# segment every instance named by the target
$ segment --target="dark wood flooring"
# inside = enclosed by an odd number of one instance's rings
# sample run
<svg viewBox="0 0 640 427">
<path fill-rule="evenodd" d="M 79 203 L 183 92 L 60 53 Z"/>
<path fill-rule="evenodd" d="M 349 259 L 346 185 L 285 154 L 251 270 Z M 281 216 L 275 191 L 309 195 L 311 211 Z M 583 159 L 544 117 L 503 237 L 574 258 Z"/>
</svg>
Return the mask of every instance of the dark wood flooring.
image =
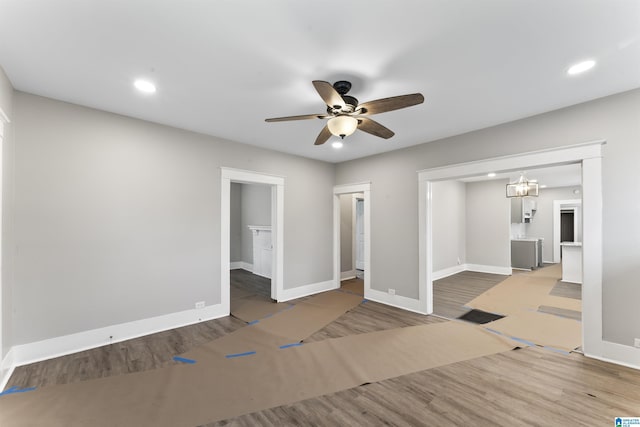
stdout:
<svg viewBox="0 0 640 427">
<path fill-rule="evenodd" d="M 549 426 L 568 425 L 611 426 L 615 416 L 637 416 L 640 405 L 640 371 L 586 358 L 579 354 L 563 355 L 537 348 L 525 348 L 475 359 L 415 373 L 229 419 L 207 426 L 272 426 L 293 425 L 335 426 L 370 425 L 425 426 L 448 425 L 510 426 L 516 425 Z M 157 368 L 169 364 L 173 356 L 244 326 L 245 322 L 227 317 L 17 368 L 8 386 L 40 387 Z M 446 321 L 437 317 L 419 315 L 369 301 L 348 312 L 306 340 L 312 341 L 404 326 Z"/>
<path fill-rule="evenodd" d="M 450 319 L 455 319 L 469 311 L 464 305 L 510 276 L 494 274 L 465 271 L 433 282 L 433 301 L 434 314 Z"/>
<path fill-rule="evenodd" d="M 271 280 L 267 278 L 256 275 L 248 271 L 240 269 L 230 270 L 230 284 L 232 288 L 241 289 L 250 293 L 253 294 L 271 298 Z"/>
</svg>

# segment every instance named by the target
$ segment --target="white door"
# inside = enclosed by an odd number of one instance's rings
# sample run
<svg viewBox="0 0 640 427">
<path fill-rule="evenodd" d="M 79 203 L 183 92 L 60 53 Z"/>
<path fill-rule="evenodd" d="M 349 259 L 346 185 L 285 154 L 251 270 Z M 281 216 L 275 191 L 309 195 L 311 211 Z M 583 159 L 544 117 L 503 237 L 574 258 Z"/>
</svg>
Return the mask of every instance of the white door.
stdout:
<svg viewBox="0 0 640 427">
<path fill-rule="evenodd" d="M 363 222 L 364 214 L 364 199 L 357 199 L 356 204 L 356 225 L 355 229 L 356 245 L 356 269 L 360 270 L 364 270 L 364 220 Z"/>
</svg>

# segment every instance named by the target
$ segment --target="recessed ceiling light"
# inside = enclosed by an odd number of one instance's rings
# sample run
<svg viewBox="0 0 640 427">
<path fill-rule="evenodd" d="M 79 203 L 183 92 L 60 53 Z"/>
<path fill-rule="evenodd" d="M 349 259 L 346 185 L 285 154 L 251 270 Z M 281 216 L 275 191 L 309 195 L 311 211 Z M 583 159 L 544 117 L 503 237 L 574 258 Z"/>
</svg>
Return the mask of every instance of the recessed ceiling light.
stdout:
<svg viewBox="0 0 640 427">
<path fill-rule="evenodd" d="M 332 147 L 336 149 L 339 149 L 343 147 L 343 142 L 341 141 L 335 141 L 332 143 Z"/>
<path fill-rule="evenodd" d="M 134 82 L 134 86 L 140 91 L 146 93 L 155 93 L 156 91 L 156 86 L 152 83 L 146 80 L 140 79 L 139 79 Z"/>
<path fill-rule="evenodd" d="M 587 60 L 582 62 L 575 64 L 568 69 L 567 72 L 570 75 L 576 75 L 584 72 L 587 71 L 595 66 L 596 62 L 593 60 Z"/>
<path fill-rule="evenodd" d="M 495 177 L 496 175 L 496 173 L 492 172 L 491 172 L 486 175 L 489 177 Z"/>
</svg>

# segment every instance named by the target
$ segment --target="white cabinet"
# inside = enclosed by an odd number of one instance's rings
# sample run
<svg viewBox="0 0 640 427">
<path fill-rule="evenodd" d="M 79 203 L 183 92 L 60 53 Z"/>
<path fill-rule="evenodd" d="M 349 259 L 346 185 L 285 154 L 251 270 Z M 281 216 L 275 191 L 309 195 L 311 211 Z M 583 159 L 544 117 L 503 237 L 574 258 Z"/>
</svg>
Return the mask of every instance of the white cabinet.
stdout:
<svg viewBox="0 0 640 427">
<path fill-rule="evenodd" d="M 515 197 L 511 199 L 511 223 L 530 223 L 537 209 L 537 203 L 535 199 L 530 197 Z"/>
<path fill-rule="evenodd" d="M 561 242 L 562 260 L 562 272 L 563 274 L 562 281 L 582 284 L 582 243 L 578 242 Z"/>
<path fill-rule="evenodd" d="M 262 277 L 271 278 L 273 258 L 272 253 L 273 249 L 272 242 L 271 226 L 248 226 L 252 232 L 253 238 L 253 273 Z"/>
</svg>

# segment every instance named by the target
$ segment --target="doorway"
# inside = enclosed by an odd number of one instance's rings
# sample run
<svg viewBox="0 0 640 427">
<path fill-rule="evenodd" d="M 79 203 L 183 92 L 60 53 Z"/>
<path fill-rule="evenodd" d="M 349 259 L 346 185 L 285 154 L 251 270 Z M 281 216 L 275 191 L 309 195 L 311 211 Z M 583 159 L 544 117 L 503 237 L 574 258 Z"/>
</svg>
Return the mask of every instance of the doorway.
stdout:
<svg viewBox="0 0 640 427">
<path fill-rule="evenodd" d="M 333 190 L 334 200 L 334 285 L 336 289 L 341 287 L 340 281 L 344 277 L 357 275 L 358 268 L 365 272 L 364 277 L 364 294 L 366 299 L 371 292 L 371 271 L 370 267 L 371 247 L 370 197 L 371 197 L 370 183 L 336 185 Z M 348 215 L 349 221 L 348 225 L 353 227 L 353 232 L 348 235 L 349 244 L 350 248 L 345 248 L 353 258 L 351 265 L 353 270 L 346 275 L 342 275 L 343 256 L 343 243 L 346 239 L 341 232 L 342 215 L 343 211 L 341 207 L 342 202 L 348 203 L 351 208 L 352 215 Z M 343 196 L 350 196 L 350 201 Z"/>
<path fill-rule="evenodd" d="M 574 224 L 575 210 L 571 209 L 572 210 L 562 210 L 561 213 L 560 224 L 561 242 L 575 242 Z"/>
<path fill-rule="evenodd" d="M 582 219 L 582 199 L 569 199 L 565 200 L 554 200 L 553 205 L 553 263 L 561 263 L 561 242 L 565 241 L 570 242 L 579 242 L 584 239 L 583 232 L 585 225 Z M 564 221 L 565 233 L 563 237 L 563 211 L 566 215 Z M 573 240 L 564 240 L 571 238 L 572 236 Z M 569 215 L 571 213 L 574 215 Z"/>
<path fill-rule="evenodd" d="M 284 290 L 283 280 L 284 260 L 284 250 L 283 246 L 284 238 L 284 177 L 256 172 L 222 167 L 221 172 L 221 232 L 220 236 L 221 246 L 220 277 L 220 302 L 226 315 L 230 313 L 230 279 L 231 217 L 231 183 L 267 185 L 270 189 L 271 205 L 271 213 L 270 220 L 272 253 L 271 270 L 271 298 L 279 302 Z"/>
<path fill-rule="evenodd" d="M 604 345 L 602 337 L 602 155 L 602 145 L 606 142 L 600 140 L 582 144 L 491 159 L 424 170 L 418 173 L 419 187 L 419 225 L 419 302 L 421 310 L 427 314 L 433 313 L 433 254 L 432 239 L 433 235 L 432 188 L 433 182 L 485 174 L 496 171 L 508 171 L 576 163 L 580 163 L 582 167 L 582 186 L 583 261 L 583 281 L 582 290 L 583 312 L 582 333 L 584 354 L 600 354 Z"/>
</svg>

